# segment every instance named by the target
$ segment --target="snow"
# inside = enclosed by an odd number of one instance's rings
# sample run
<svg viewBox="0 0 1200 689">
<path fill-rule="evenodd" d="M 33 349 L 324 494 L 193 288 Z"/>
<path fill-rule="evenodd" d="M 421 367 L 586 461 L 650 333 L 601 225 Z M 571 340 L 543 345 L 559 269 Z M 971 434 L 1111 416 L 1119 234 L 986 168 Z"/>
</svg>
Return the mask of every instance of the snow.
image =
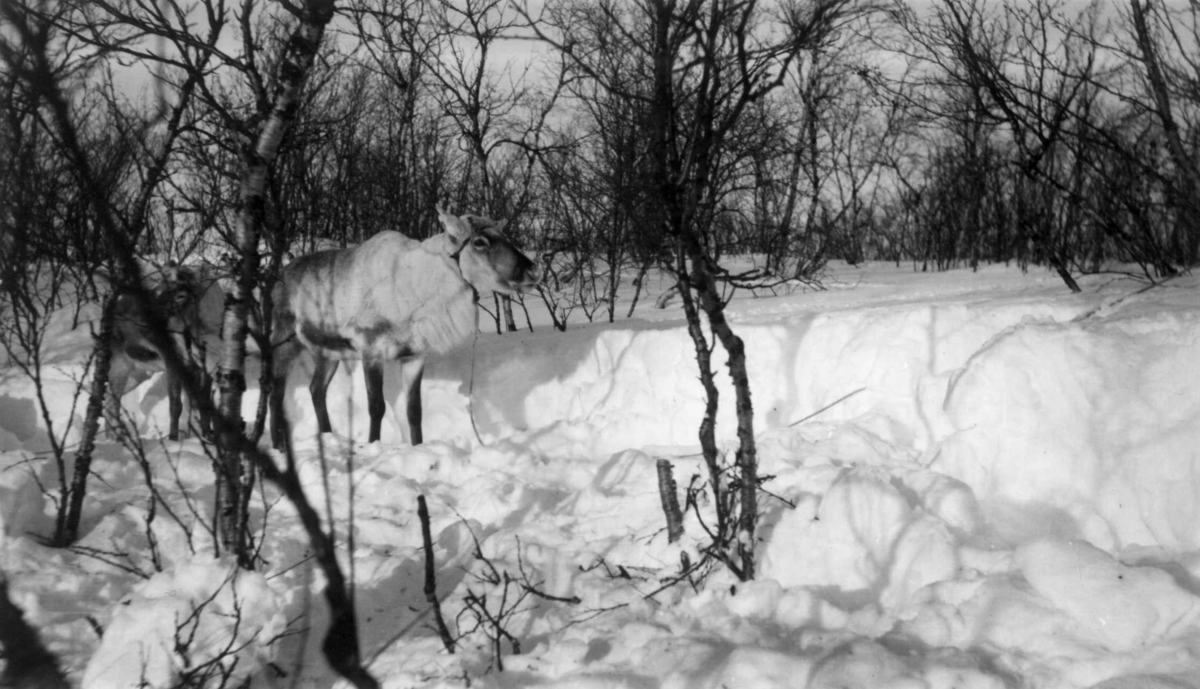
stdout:
<svg viewBox="0 0 1200 689">
<path fill-rule="evenodd" d="M 425 446 L 403 445 L 402 385 L 397 370 L 389 372 L 383 442 L 368 446 L 365 390 L 357 366 L 341 366 L 327 393 L 334 433 L 318 436 L 303 371 L 293 374 L 287 394 L 304 486 L 323 515 L 332 515 L 342 564 L 354 573 L 364 660 L 385 687 L 784 688 L 1200 688 L 1200 279 L 1185 276 L 1155 287 L 1118 275 L 1084 277 L 1082 294 L 1071 295 L 1053 275 L 1000 266 L 933 274 L 876 263 L 831 268 L 823 290 L 738 295 L 729 307 L 731 322 L 747 346 L 762 476 L 758 580 L 741 583 L 720 567 L 675 583 L 684 557 L 695 563 L 708 540 L 696 511 L 687 511 L 682 542 L 668 545 L 657 485 L 656 459 L 672 462 L 682 504 L 688 485 L 707 482 L 696 435 L 704 403 L 679 303 L 657 311 L 645 297 L 634 319 L 553 331 L 531 301 L 536 332 L 481 336 L 452 355 L 431 360 L 424 376 Z M 334 681 L 318 650 L 327 619 L 317 573 L 293 511 L 271 487 L 254 507 L 266 522 L 259 572 L 239 572 L 212 551 L 212 463 L 196 438 L 167 443 L 165 385 L 156 376 L 125 396 L 159 500 L 153 513 L 142 464 L 110 439 L 99 443 L 78 549 L 49 549 L 37 538 L 51 533 L 57 472 L 31 386 L 18 370 L 0 366 L 0 567 L 8 574 L 14 600 L 82 687 L 171 687 L 212 660 L 258 686 L 329 686 Z M 49 339 L 48 392 L 56 433 L 84 409 L 71 401 L 87 355 L 87 324 Z M 429 502 L 439 597 L 451 628 L 465 634 L 455 654 L 444 651 L 424 594 L 424 556 L 415 502 L 420 494 Z M 466 602 L 469 594 L 498 614 L 521 648 L 500 641 L 504 671 L 495 670 L 493 644 Z M 736 449 L 732 392 L 718 351 L 722 406 L 716 429 L 722 450 Z M 253 387 L 244 399 L 249 416 L 259 399 Z"/>
<path fill-rule="evenodd" d="M 181 674 L 189 670 L 196 678 L 226 678 L 232 685 L 245 680 L 249 672 L 260 667 L 268 649 L 253 642 L 259 639 L 271 639 L 286 630 L 283 607 L 261 573 L 241 571 L 234 562 L 222 562 L 205 555 L 183 562 L 135 587 L 116 609 L 99 646 L 83 675 L 82 687 L 114 687 L 169 686 L 179 683 Z M 186 660 L 180 650 L 181 644 L 189 648 Z"/>
</svg>

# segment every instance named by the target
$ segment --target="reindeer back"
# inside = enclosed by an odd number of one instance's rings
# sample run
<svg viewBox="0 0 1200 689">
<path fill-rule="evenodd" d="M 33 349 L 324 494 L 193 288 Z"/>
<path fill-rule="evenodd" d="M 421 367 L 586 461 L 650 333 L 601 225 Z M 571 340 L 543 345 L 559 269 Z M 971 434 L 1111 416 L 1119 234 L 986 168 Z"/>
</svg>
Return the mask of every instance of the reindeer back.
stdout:
<svg viewBox="0 0 1200 689">
<path fill-rule="evenodd" d="M 315 253 L 298 258 L 284 269 L 276 303 L 284 313 L 277 315 L 277 325 L 293 329 L 312 345 L 319 339 L 348 348 L 371 357 L 390 358 L 398 352 L 446 352 L 458 346 L 474 333 L 476 318 L 472 290 L 464 280 L 440 235 L 422 243 L 392 231 L 380 232 L 357 247 Z"/>
</svg>

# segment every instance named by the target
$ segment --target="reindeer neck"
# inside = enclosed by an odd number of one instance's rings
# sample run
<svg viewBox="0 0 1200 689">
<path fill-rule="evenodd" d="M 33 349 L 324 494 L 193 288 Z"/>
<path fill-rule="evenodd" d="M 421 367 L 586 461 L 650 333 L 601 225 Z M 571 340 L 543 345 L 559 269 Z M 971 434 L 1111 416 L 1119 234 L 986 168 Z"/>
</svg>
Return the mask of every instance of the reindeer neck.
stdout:
<svg viewBox="0 0 1200 689">
<path fill-rule="evenodd" d="M 451 351 L 470 339 L 477 330 L 478 316 L 475 304 L 477 297 L 475 289 L 464 279 L 457 261 L 450 253 L 455 247 L 449 236 L 444 233 L 422 241 L 422 249 L 434 255 L 430 258 L 438 268 L 429 272 L 414 288 L 420 288 L 425 293 L 414 313 L 412 326 L 414 343 L 418 351 L 428 351 L 441 354 Z"/>
</svg>

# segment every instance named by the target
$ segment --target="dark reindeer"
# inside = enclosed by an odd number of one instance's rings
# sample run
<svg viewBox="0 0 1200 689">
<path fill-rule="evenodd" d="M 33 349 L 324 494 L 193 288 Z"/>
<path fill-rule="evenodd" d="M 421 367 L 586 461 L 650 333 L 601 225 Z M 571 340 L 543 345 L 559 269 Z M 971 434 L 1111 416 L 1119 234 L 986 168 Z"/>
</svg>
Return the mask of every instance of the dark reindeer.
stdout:
<svg viewBox="0 0 1200 689">
<path fill-rule="evenodd" d="M 208 351 L 210 345 L 219 346 L 225 295 L 218 283 L 203 269 L 169 262 L 147 280 L 147 287 L 154 305 L 160 312 L 171 336 L 189 364 L 198 368 L 206 384 L 210 386 Z M 182 380 L 165 366 L 162 355 L 147 336 L 148 320 L 143 304 L 131 292 L 119 293 L 115 304 L 113 331 L 110 341 L 112 356 L 109 372 L 109 393 L 106 413 L 111 429 L 119 427 L 121 398 L 127 391 L 129 379 L 133 379 L 136 386 L 157 372 L 166 370 L 170 415 L 168 438 L 174 440 L 179 439 L 179 423 L 182 412 Z M 201 419 L 202 426 L 206 425 L 208 419 Z"/>
<path fill-rule="evenodd" d="M 421 242 L 394 231 L 382 231 L 357 247 L 319 252 L 298 258 L 284 268 L 274 294 L 272 428 L 275 446 L 281 448 L 287 436 L 283 405 L 287 376 L 297 356 L 305 349 L 312 353 L 316 366 L 309 386 L 320 432 L 331 432 L 325 390 L 342 359 L 362 359 L 370 420 L 369 443 L 379 440 L 384 412 L 383 362 L 401 360 L 407 370 L 415 370 L 407 387 L 406 411 L 412 445 L 422 443 L 421 381 L 426 354 L 446 354 L 472 338 L 478 329 L 477 295 L 489 291 L 513 295 L 540 282 L 540 269 L 500 233 L 505 223 L 474 215 L 455 216 L 437 208 L 444 232 Z"/>
</svg>

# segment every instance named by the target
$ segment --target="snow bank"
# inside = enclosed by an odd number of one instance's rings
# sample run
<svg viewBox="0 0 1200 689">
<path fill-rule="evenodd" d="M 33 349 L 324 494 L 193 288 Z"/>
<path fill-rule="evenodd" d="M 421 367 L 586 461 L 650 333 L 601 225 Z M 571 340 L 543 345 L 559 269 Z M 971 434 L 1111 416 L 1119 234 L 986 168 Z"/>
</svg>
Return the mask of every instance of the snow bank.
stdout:
<svg viewBox="0 0 1200 689">
<path fill-rule="evenodd" d="M 30 532 L 41 533 L 47 525 L 45 514 L 45 498 L 38 484 L 38 472 L 42 463 L 31 453 L 23 451 L 0 452 L 0 536 L 16 537 Z"/>
<path fill-rule="evenodd" d="M 1200 393 L 1200 312 L 1175 301 L 1195 297 L 1169 292 L 1147 296 L 1111 314 L 1098 314 L 1078 322 L 1029 324 L 1001 331 L 955 376 L 944 405 L 953 430 L 945 440 L 932 468 L 969 482 L 979 499 L 994 506 L 1023 505 L 1059 515 L 1069 532 L 1110 551 L 1139 546 L 1160 546 L 1178 552 L 1200 548 Z"/>
<path fill-rule="evenodd" d="M 183 683 L 202 684 L 227 678 L 232 685 L 256 673 L 267 660 L 268 642 L 287 627 L 276 597 L 262 574 L 240 570 L 235 564 L 204 556 L 157 574 L 138 587 L 118 607 L 84 673 L 82 686 L 98 689 L 112 689 L 177 686 Z"/>
<path fill-rule="evenodd" d="M 799 309 L 786 314 L 743 312 L 735 327 L 746 343 L 756 414 L 756 428 L 764 432 L 796 422 L 849 394 L 853 395 L 819 417 L 825 423 L 849 422 L 905 452 L 920 454 L 947 431 L 940 406 L 950 377 L 997 332 L 1021 323 L 1069 320 L 1090 305 L 1081 299 L 1052 302 L 1018 299 L 991 304 L 907 302 L 885 307 L 833 310 Z M 508 436 L 546 452 L 596 456 L 632 447 L 696 445 L 696 421 L 703 413 L 702 393 L 694 367 L 694 347 L 685 329 L 674 323 L 644 323 L 614 327 L 586 326 L 563 333 L 481 336 L 478 345 L 432 365 L 425 379 L 429 397 L 440 400 L 454 394 L 461 402 L 470 390 L 475 424 L 486 441 Z M 434 412 L 450 417 L 446 423 L 433 422 L 435 437 L 462 439 L 471 422 L 461 408 Z M 731 404 L 725 404 L 718 418 L 718 434 L 725 441 L 734 439 L 735 423 Z M 714 363 L 723 400 L 733 400 L 720 349 Z M 356 388 L 349 398 L 365 400 Z M 364 408 L 353 415 L 365 419 Z"/>
<path fill-rule="evenodd" d="M 734 301 L 729 313 L 749 355 L 762 475 L 773 476 L 760 503 L 759 580 L 742 584 L 718 567 L 704 579 L 666 585 L 705 545 L 706 496 L 686 515 L 683 541 L 668 545 L 656 485 L 655 460 L 670 459 L 681 490 L 705 476 L 695 436 L 702 405 L 690 341 L 676 311 L 649 312 L 649 320 L 479 338 L 473 345 L 429 364 L 425 385 L 426 446 L 399 444 L 402 420 L 385 418 L 384 443 L 366 446 L 366 395 L 356 366 L 342 367 L 328 392 L 335 433 L 317 436 L 303 371 L 293 377 L 288 394 L 303 482 L 314 504 L 330 511 L 343 559 L 350 526 L 364 656 L 385 687 L 431 686 L 644 688 L 720 686 L 991 689 L 1018 686 L 1040 689 L 1200 687 L 1200 549 L 1196 510 L 1200 500 L 1200 280 L 1181 280 L 1136 295 L 1129 281 L 1084 280 L 1085 294 L 1072 296 L 1051 280 L 996 268 L 955 274 L 866 273 L 822 293 Z M 203 535 L 155 522 L 163 572 L 143 584 L 92 559 L 42 548 L 26 536 L 8 538 L 15 594 L 68 658 L 94 657 L 87 675 L 128 687 L 134 667 L 167 684 L 221 648 L 201 643 L 189 666 L 164 642 L 196 607 L 214 635 L 232 633 L 221 611 L 256 596 L 263 604 L 243 606 L 247 634 L 266 639 L 301 612 L 314 629 L 322 628 L 322 605 L 307 602 L 321 582 L 308 572 L 305 541 L 287 507 L 274 505 L 263 553 L 272 592 L 257 578 L 228 582 Z M 106 480 L 86 509 L 85 545 L 125 554 L 144 572 L 147 489 L 124 452 L 107 443 L 95 469 Z M 506 630 L 523 644 L 520 656 L 503 643 L 505 673 L 491 672 L 493 648 L 477 631 L 449 656 L 428 626 L 423 549 L 414 503 L 423 494 L 429 503 L 439 594 L 455 629 L 471 628 L 466 592 L 486 597 L 493 612 L 507 600 Z M 149 453 L 157 489 L 179 511 L 210 523 L 211 473 L 198 443 L 164 443 Z M 0 473 L 0 499 L 21 498 L 3 513 L 8 528 L 44 528 L 46 499 L 27 496 L 32 478 L 54 479 L 44 459 L 9 453 L 0 460 L 25 469 Z M 333 686 L 315 635 L 285 637 L 276 656 L 304 687 Z M 152 427 L 165 395 L 152 380 L 125 401 L 144 428 Z M 724 448 L 733 447 L 732 393 L 718 359 L 723 405 L 717 431 Z M 22 448 L 38 427 L 36 416 L 13 422 L 0 422 Z M 146 634 L 138 665 L 118 654 L 124 634 Z M 107 629 L 98 650 L 76 608 L 83 607 Z M 400 409 L 401 384 L 391 374 L 385 386 L 391 410 Z M 16 384 L 0 387 L 0 404 L 25 398 Z M 62 590 L 80 593 L 66 607 L 52 604 Z"/>
</svg>

